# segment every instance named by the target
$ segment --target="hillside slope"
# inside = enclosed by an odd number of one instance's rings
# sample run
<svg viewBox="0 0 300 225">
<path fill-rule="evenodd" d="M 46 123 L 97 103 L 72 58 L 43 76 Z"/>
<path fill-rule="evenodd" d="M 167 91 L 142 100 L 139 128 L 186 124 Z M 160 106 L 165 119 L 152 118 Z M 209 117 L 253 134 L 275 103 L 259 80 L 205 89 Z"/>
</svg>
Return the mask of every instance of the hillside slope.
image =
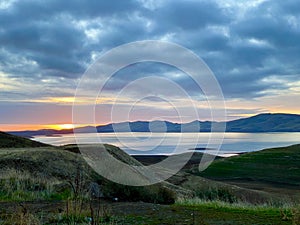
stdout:
<svg viewBox="0 0 300 225">
<path fill-rule="evenodd" d="M 176 194 L 190 194 L 190 191 L 173 185 L 167 182 L 163 182 L 158 184 L 142 187 L 134 187 L 121 185 L 110 181 L 98 174 L 92 169 L 79 153 L 77 146 L 73 145 L 57 147 L 45 145 L 25 139 L 2 133 L 2 142 L 4 147 L 0 147 L 0 182 L 1 184 L 13 181 L 17 182 L 26 179 L 37 183 L 42 182 L 42 186 L 49 186 L 56 196 L 56 186 L 65 191 L 70 190 L 70 183 L 75 182 L 79 173 L 87 191 L 89 185 L 93 183 L 100 185 L 103 195 L 109 198 L 113 196 L 123 200 L 152 202 L 163 203 L 170 203 L 174 202 Z M 115 158 L 129 165 L 139 166 L 143 165 L 119 148 L 114 146 L 105 144 L 105 149 Z M 150 179 L 142 169 L 141 172 L 138 168 L 132 167 L 133 176 L 130 178 L 137 179 L 142 179 L 146 182 Z M 96 163 L 102 163 L 103 157 L 102 148 L 96 145 L 84 145 L 91 150 L 96 150 L 99 161 Z M 22 190 L 26 196 L 19 196 L 18 199 L 24 198 L 28 200 L 27 196 L 35 197 L 34 191 L 29 186 L 29 190 Z M 10 193 L 9 189 L 10 185 L 3 187 L 0 184 L 0 202 L 1 200 L 1 194 Z M 10 199 L 11 194 L 4 196 L 4 199 Z M 19 190 L 12 190 L 14 196 Z M 123 171 L 119 170 L 116 175 L 120 175 Z M 108 174 L 112 171 L 106 166 Z M 15 142 L 17 147 L 13 147 Z M 27 146 L 22 148 L 19 146 Z"/>
<path fill-rule="evenodd" d="M 200 174 L 201 176 L 212 179 L 226 181 L 246 181 L 248 182 L 252 181 L 270 183 L 281 185 L 291 185 L 300 186 L 300 145 L 293 145 L 293 146 L 277 148 L 268 149 L 256 152 L 247 153 L 241 155 L 214 161 L 208 168 Z"/>
<path fill-rule="evenodd" d="M 207 179 L 206 178 L 231 180 L 238 176 L 238 179 L 260 179 L 256 177 L 260 175 L 263 177 L 268 176 L 269 180 L 287 179 L 287 181 L 280 180 L 280 182 L 287 182 L 294 181 L 293 185 L 298 184 L 299 178 L 299 155 L 295 154 L 293 146 L 282 152 L 282 150 L 274 150 L 269 155 L 267 150 L 263 151 L 263 157 L 259 157 L 261 161 L 256 157 L 245 166 L 237 161 L 237 163 L 231 162 L 237 159 L 236 157 L 216 160 L 209 169 L 202 174 L 193 173 L 194 166 L 198 172 L 198 164 L 202 156 L 200 153 L 194 155 L 186 166 L 178 173 L 166 181 L 159 184 L 143 187 L 131 187 L 113 183 L 99 175 L 84 161 L 76 145 L 69 145 L 67 146 L 57 147 L 49 146 L 36 148 L 32 147 L 20 148 L 0 148 L 0 181 L 9 178 L 5 178 L 13 171 L 26 174 L 34 180 L 50 181 L 55 180 L 55 184 L 50 183 L 55 190 L 57 185 L 68 189 L 70 181 L 74 180 L 79 169 L 83 177 L 88 183 L 93 182 L 97 182 L 101 187 L 106 196 L 117 196 L 121 199 L 134 201 L 167 202 L 172 202 L 173 196 L 181 196 L 188 197 L 203 193 L 209 190 L 217 191 L 217 197 L 223 193 L 230 193 L 225 196 L 234 196 L 240 199 L 251 202 L 266 202 L 269 198 L 273 198 L 268 191 L 257 191 L 253 189 L 245 187 L 238 187 Z M 164 159 L 162 158 L 137 157 L 139 161 L 127 154 L 119 148 L 111 145 L 105 145 L 107 151 L 115 158 L 127 164 L 138 166 L 142 163 L 149 165 Z M 289 173 L 289 177 L 286 177 L 284 171 L 277 170 L 278 173 L 274 172 L 274 167 L 283 165 L 286 169 L 286 160 L 276 164 L 279 158 L 286 158 L 287 156 L 293 159 Z M 149 179 L 144 173 L 137 168 L 133 170 L 135 178 Z M 270 173 L 265 174 L 266 167 L 262 165 L 256 166 L 260 163 L 269 162 L 269 158 L 273 164 L 270 168 Z M 227 171 L 222 169 L 227 168 L 221 164 L 229 161 L 229 166 Z M 218 178 L 220 167 L 220 163 L 223 174 Z M 97 147 L 96 145 L 85 145 L 93 149 Z M 156 197 L 166 193 L 167 198 Z M 15 140 L 20 140 L 10 135 L 9 138 Z M 300 146 L 296 146 L 297 154 Z M 246 154 L 239 157 L 245 158 Z M 100 164 L 103 157 L 100 157 Z M 230 171 L 230 166 L 234 167 Z M 121 174 L 121 170 L 117 170 Z M 244 173 L 248 171 L 252 173 Z M 166 168 L 159 168 L 163 170 Z"/>
<path fill-rule="evenodd" d="M 19 137 L 6 133 L 0 131 L 0 148 L 15 148 L 34 147 L 44 147 L 49 146 L 49 145 L 35 141 L 26 138 L 20 137 Z"/>
<path fill-rule="evenodd" d="M 226 130 L 229 132 L 300 132 L 300 115 L 292 114 L 284 114 L 280 113 L 272 114 L 268 113 L 266 114 L 260 114 L 252 117 L 240 119 L 228 122 Z"/>
</svg>

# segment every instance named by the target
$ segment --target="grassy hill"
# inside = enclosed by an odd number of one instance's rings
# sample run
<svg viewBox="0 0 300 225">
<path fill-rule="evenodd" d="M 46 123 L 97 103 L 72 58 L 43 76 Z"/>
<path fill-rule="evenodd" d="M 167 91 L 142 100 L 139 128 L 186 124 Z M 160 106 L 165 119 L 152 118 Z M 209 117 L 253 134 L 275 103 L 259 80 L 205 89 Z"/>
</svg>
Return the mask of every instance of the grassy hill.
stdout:
<svg viewBox="0 0 300 225">
<path fill-rule="evenodd" d="M 200 176 L 216 180 L 233 182 L 237 183 L 242 182 L 250 184 L 254 182 L 267 184 L 271 184 L 274 186 L 289 186 L 298 189 L 300 184 L 300 145 L 293 145 L 293 146 L 277 148 L 268 149 L 256 152 L 248 153 L 237 156 L 222 159 L 214 161 L 207 169 L 200 174 Z"/>
<path fill-rule="evenodd" d="M 26 138 L 14 136 L 15 135 L 8 134 L 0 131 L 0 148 L 15 148 L 34 147 L 42 147 L 49 146 L 49 145 L 34 141 Z"/>
<path fill-rule="evenodd" d="M 46 146 L 40 143 L 1 133 L 2 143 L 0 150 L 0 224 L 17 224 L 21 219 L 26 224 L 86 224 L 87 218 L 93 217 L 93 212 L 99 211 L 101 224 L 225 224 L 252 224 L 291 224 L 295 217 L 291 208 L 286 209 L 264 206 L 264 208 L 256 208 L 248 203 L 268 203 L 274 196 L 262 191 L 253 190 L 201 177 L 201 175 L 215 179 L 221 179 L 218 172 L 220 168 L 228 168 L 222 172 L 226 182 L 232 179 L 231 175 L 234 174 L 245 180 L 252 176 L 269 176 L 270 181 L 279 180 L 283 182 L 294 180 L 288 185 L 297 185 L 299 180 L 299 145 L 285 148 L 265 150 L 257 157 L 258 152 L 227 159 L 217 159 L 209 169 L 202 174 L 193 173 L 193 169 L 197 166 L 202 156 L 201 154 L 195 154 L 183 170 L 165 182 L 154 185 L 142 187 L 134 187 L 117 184 L 107 180 L 94 172 L 82 158 L 76 145 L 69 145 L 61 147 Z M 140 162 L 115 146 L 105 145 L 106 149 L 112 156 L 125 163 L 138 166 L 142 163 L 149 165 L 164 159 L 164 157 L 154 158 L 147 158 L 136 157 Z M 99 189 L 106 199 L 96 200 L 90 195 L 91 184 Z M 278 163 L 279 174 L 269 170 L 274 169 L 279 158 L 284 160 Z M 161 205 L 161 203 L 173 203 L 176 198 L 178 203 L 169 206 Z M 111 203 L 112 198 L 118 198 L 118 203 Z M 291 173 L 283 173 L 284 169 L 290 168 Z M 268 162 L 267 168 L 260 165 Z M 269 173 L 263 175 L 266 168 Z M 136 176 L 143 175 L 136 171 Z M 149 204 L 144 202 L 151 202 L 155 204 Z M 98 146 L 88 145 L 93 148 Z M 252 166 L 247 164 L 257 163 Z M 244 164 L 248 157 L 248 163 Z M 227 166 L 223 166 L 224 162 Z"/>
<path fill-rule="evenodd" d="M 247 189 L 240 190 L 233 187 L 233 190 L 238 190 L 248 196 L 252 189 L 257 190 L 262 190 L 258 188 L 269 183 L 273 186 L 277 186 L 282 185 L 282 188 L 291 189 L 300 184 L 300 154 L 299 145 L 290 147 L 271 149 L 261 151 L 228 158 L 219 158 L 213 162 L 211 166 L 202 173 L 198 173 L 198 165 L 202 157 L 202 153 L 195 153 L 183 170 L 162 184 L 177 193 L 190 195 L 191 192 L 201 192 L 205 189 L 224 189 L 230 189 L 230 183 Z M 2 141 L 2 146 L 7 147 L 0 149 L 0 165 L 1 171 L 8 170 L 15 170 L 29 172 L 32 176 L 45 177 L 61 180 L 66 179 L 71 179 L 75 176 L 77 168 L 80 167 L 85 177 L 89 180 L 97 180 L 101 183 L 105 180 L 93 171 L 82 158 L 76 145 L 69 145 L 61 147 L 57 147 L 49 146 L 23 138 L 1 133 Z M 138 166 L 142 163 L 146 165 L 154 164 L 164 159 L 167 156 L 130 156 L 120 149 L 114 146 L 108 145 L 104 145 L 111 155 L 117 159 L 127 164 Z M 137 177 L 143 178 L 143 174 L 136 170 L 135 173 Z M 113 186 L 111 183 L 104 181 L 106 187 Z M 228 184 L 216 182 L 211 180 L 223 181 Z M 16 144 L 20 148 L 11 148 Z M 91 147 L 97 147 L 97 145 L 88 145 Z M 252 193 L 258 196 L 259 193 Z M 264 191 L 269 192 L 266 188 Z M 40 148 L 33 148 L 36 146 Z"/>
<path fill-rule="evenodd" d="M 135 201 L 142 200 L 147 202 L 168 203 L 174 202 L 175 198 L 175 188 L 166 182 L 144 187 L 132 187 L 114 183 L 97 174 L 86 162 L 79 153 L 77 146 L 73 145 L 69 145 L 61 147 L 55 147 L 4 133 L 1 133 L 0 158 L 0 202 L 4 200 L 12 201 L 35 200 L 60 199 L 64 199 L 71 196 L 75 186 L 81 184 L 80 190 L 87 194 L 91 184 L 98 186 L 103 196 L 109 198 L 116 197 L 121 200 L 128 200 Z M 127 164 L 138 166 L 142 164 L 117 147 L 109 145 L 104 145 L 106 150 L 114 157 Z M 134 170 L 135 176 L 144 179 L 149 179 L 145 175 L 138 170 Z M 98 145 L 86 145 L 92 149 L 98 149 Z M 101 154 L 101 147 L 98 152 Z"/>
<path fill-rule="evenodd" d="M 178 173 L 167 180 L 169 182 L 179 187 L 192 191 L 195 197 L 199 197 L 202 199 L 226 201 L 226 202 L 243 201 L 256 204 L 270 202 L 279 202 L 290 196 L 300 195 L 300 190 L 297 190 L 298 186 L 291 184 L 282 184 L 280 189 L 278 183 L 275 184 L 270 182 L 266 186 L 266 181 L 258 183 L 257 180 L 253 180 L 246 177 L 242 173 L 244 168 L 239 165 L 231 172 L 233 176 L 237 173 L 242 175 L 237 180 L 223 178 L 221 174 L 219 177 L 213 176 L 206 176 L 198 172 L 198 167 L 203 155 L 202 153 L 198 153 L 196 152 L 182 169 Z M 159 155 L 161 156 L 141 155 L 135 155 L 134 158 L 146 165 L 154 164 L 166 159 L 167 156 Z M 213 163 L 211 168 L 215 168 L 214 165 L 231 159 L 233 158 L 227 158 L 217 157 Z M 264 173 L 264 168 L 256 168 L 260 173 Z M 269 174 L 270 178 L 276 180 L 275 174 Z M 283 173 L 280 178 L 290 180 Z M 218 167 L 216 174 L 219 175 L 218 172 Z M 239 159 L 240 156 L 234 157 Z M 244 180 L 244 184 L 240 183 Z M 182 155 L 178 155 L 179 158 Z"/>
</svg>

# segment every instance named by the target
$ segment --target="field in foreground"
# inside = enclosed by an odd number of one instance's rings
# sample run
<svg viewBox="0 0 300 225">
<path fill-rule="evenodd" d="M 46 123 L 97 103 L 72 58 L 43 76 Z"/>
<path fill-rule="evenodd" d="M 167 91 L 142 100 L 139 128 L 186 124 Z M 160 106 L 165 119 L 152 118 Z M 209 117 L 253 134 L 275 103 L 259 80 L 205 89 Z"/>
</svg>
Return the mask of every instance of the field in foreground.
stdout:
<svg viewBox="0 0 300 225">
<path fill-rule="evenodd" d="M 174 224 L 238 224 L 242 225 L 249 224 L 271 224 L 293 224 L 293 220 L 296 221 L 296 211 L 286 208 L 260 207 L 225 204 L 221 202 L 204 202 L 192 203 L 183 201 L 172 205 L 164 205 L 141 202 L 113 202 L 101 201 L 101 214 L 102 218 L 98 224 L 129 224 L 144 225 Z M 65 212 L 59 213 L 59 210 L 65 208 L 65 202 L 52 202 L 29 202 L 21 204 L 8 203 L 2 202 L 0 205 L 1 216 L 2 222 L 0 219 L 1 224 L 18 224 L 19 219 L 23 219 L 24 224 L 89 224 L 90 216 L 90 212 L 89 205 L 85 205 L 82 210 L 80 216 L 71 219 L 65 216 Z M 97 204 L 95 201 L 93 204 Z"/>
<path fill-rule="evenodd" d="M 198 175 L 211 179 L 212 179 L 247 188 L 281 194 L 288 194 L 300 198 L 300 144 L 287 147 L 275 148 L 263 150 L 256 152 L 243 154 L 239 156 L 214 161 L 208 169 Z"/>
<path fill-rule="evenodd" d="M 177 174 L 161 184 L 144 187 L 131 187 L 115 184 L 96 174 L 82 159 L 76 146 L 51 147 L 24 139 L 16 139 L 12 135 L 7 142 L 7 136 L 0 133 L 0 144 L 5 143 L 5 148 L 0 148 L 0 224 L 300 224 L 300 217 L 298 197 L 299 165 L 299 145 L 283 148 L 271 149 L 230 158 L 216 160 L 206 172 L 200 173 L 196 170 L 201 154 L 195 154 L 190 162 Z M 161 159 L 149 158 L 136 160 L 115 146 L 105 145 L 109 152 L 118 159 L 128 164 L 134 165 L 149 164 Z M 277 191 L 269 188 L 259 189 L 257 185 L 265 187 L 266 182 Z M 19 148 L 13 147 L 16 140 Z M 284 160 L 277 164 L 277 160 L 282 158 Z M 137 171 L 136 176 L 143 176 Z M 220 180 L 219 171 L 223 175 Z M 241 185 L 242 180 L 246 185 Z"/>
</svg>

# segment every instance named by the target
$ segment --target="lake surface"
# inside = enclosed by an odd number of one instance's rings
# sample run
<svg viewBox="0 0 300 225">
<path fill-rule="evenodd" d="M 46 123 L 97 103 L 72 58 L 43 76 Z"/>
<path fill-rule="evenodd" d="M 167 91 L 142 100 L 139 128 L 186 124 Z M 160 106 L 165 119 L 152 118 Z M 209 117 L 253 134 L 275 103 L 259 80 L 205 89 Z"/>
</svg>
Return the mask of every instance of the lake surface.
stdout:
<svg viewBox="0 0 300 225">
<path fill-rule="evenodd" d="M 266 148 L 286 146 L 300 143 L 300 132 L 286 133 L 225 133 L 223 140 L 221 133 L 139 133 L 132 133 L 106 133 L 90 134 L 88 133 L 76 134 L 77 140 L 81 143 L 91 144 L 98 143 L 108 143 L 119 147 L 130 154 L 171 154 L 184 152 L 197 148 L 197 151 L 204 152 L 200 149 L 210 148 L 207 152 L 218 155 L 229 156 L 233 154 L 246 152 L 257 151 Z M 77 143 L 73 134 L 66 134 L 68 135 L 54 136 L 36 136 L 33 139 L 41 142 L 57 146 Z M 222 141 L 222 144 L 219 151 L 215 149 Z M 91 138 L 97 134 L 99 139 L 95 141 L 95 138 Z M 213 144 L 208 146 L 208 139 Z"/>
</svg>

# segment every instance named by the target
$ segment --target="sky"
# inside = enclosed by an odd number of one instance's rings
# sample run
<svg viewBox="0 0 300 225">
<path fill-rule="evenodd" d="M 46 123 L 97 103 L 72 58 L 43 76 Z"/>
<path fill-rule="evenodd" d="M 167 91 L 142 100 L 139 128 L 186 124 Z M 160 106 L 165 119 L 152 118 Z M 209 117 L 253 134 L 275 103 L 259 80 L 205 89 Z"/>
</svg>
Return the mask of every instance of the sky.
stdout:
<svg viewBox="0 0 300 225">
<path fill-rule="evenodd" d="M 189 0 L 185 1 L 169 0 L 136 0 L 132 1 L 76 0 L 71 1 L 51 0 L 0 0 L 0 130 L 15 130 L 53 127 L 57 124 L 72 124 L 72 106 L 76 89 L 82 76 L 92 63 L 111 49 L 126 43 L 145 40 L 160 40 L 178 44 L 192 51 L 204 61 L 214 74 L 222 89 L 225 100 L 228 120 L 269 112 L 300 113 L 300 5 L 298 0 L 240 0 Z M 115 74 L 105 87 L 105 96 L 97 101 L 96 114 L 96 124 L 103 124 L 122 121 L 122 117 L 111 118 L 111 108 L 114 103 L 113 99 L 128 83 L 143 77 L 156 76 L 171 80 L 183 87 L 193 99 L 200 116 L 196 118 L 188 114 L 181 116 L 184 123 L 195 119 L 210 120 L 210 110 L 204 95 L 188 76 L 181 71 L 168 65 L 146 62 L 129 66 Z M 164 96 L 177 102 L 182 108 L 186 107 L 186 100 L 177 96 L 175 90 L 160 94 L 160 98 L 152 97 L 139 99 L 140 93 L 145 92 L 144 88 L 135 87 L 134 93 L 128 93 L 118 97 L 120 107 L 133 108 L 128 120 L 145 120 L 162 119 L 178 122 L 178 116 Z"/>
</svg>

